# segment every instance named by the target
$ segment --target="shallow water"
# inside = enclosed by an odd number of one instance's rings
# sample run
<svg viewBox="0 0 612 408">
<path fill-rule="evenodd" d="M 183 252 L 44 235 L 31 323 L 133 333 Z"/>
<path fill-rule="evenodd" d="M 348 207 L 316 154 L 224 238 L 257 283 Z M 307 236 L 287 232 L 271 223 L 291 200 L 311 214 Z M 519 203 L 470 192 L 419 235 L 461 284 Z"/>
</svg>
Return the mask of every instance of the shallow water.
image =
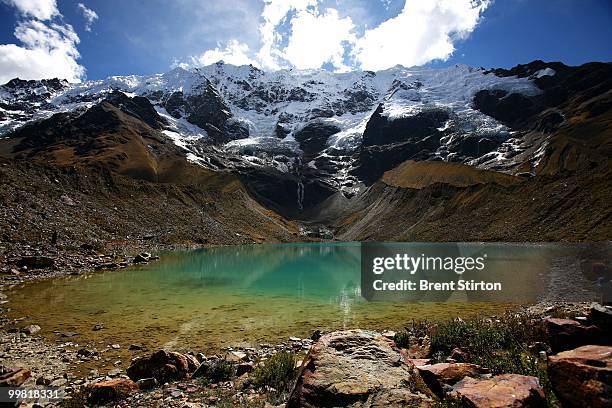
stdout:
<svg viewBox="0 0 612 408">
<path fill-rule="evenodd" d="M 61 332 L 77 332 L 77 337 L 66 340 L 104 344 L 120 343 L 124 346 L 139 342 L 151 348 L 167 347 L 203 351 L 217 350 L 221 347 L 283 341 L 289 336 L 308 336 L 316 329 L 327 330 L 349 328 L 398 329 L 413 319 L 439 320 L 457 316 L 465 317 L 498 313 L 512 306 L 507 303 L 475 302 L 434 302 L 367 302 L 360 297 L 360 247 L 358 243 L 293 244 L 225 247 L 162 254 L 160 261 L 119 271 L 64 278 L 24 285 L 11 292 L 12 315 L 29 316 L 31 322 L 40 325 L 46 335 L 58 338 Z M 543 286 L 548 278 L 549 262 L 527 254 L 523 263 L 506 266 L 508 275 L 519 269 L 528 279 L 522 280 L 517 290 L 530 291 Z M 537 247 L 521 245 L 527 253 L 542 252 Z M 93 331 L 92 327 L 99 322 L 104 325 L 104 330 Z"/>
</svg>

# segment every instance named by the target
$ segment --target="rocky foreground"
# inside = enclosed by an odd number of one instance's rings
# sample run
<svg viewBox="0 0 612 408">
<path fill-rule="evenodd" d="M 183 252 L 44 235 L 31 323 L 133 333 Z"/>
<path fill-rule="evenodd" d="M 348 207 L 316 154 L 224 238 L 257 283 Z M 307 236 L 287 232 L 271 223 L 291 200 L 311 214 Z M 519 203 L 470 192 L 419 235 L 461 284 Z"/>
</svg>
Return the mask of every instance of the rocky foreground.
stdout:
<svg viewBox="0 0 612 408">
<path fill-rule="evenodd" d="M 0 386 L 64 386 L 68 398 L 61 402 L 38 402 L 36 406 L 203 407 L 209 406 L 366 407 L 389 406 L 406 407 L 609 407 L 612 403 L 612 307 L 599 305 L 565 305 L 538 307 L 489 318 L 470 321 L 455 320 L 441 323 L 413 322 L 402 331 L 378 333 L 365 330 L 340 331 L 323 334 L 315 332 L 311 339 L 290 338 L 286 343 L 275 345 L 262 344 L 255 348 L 229 348 L 216 355 L 168 351 L 142 352 L 137 345 L 132 346 L 136 355 L 125 370 L 120 367 L 105 376 L 94 372 L 84 378 L 79 378 L 64 370 L 76 361 L 104 358 L 108 350 L 78 348 L 78 344 L 67 342 L 58 346 L 50 346 L 36 336 L 37 327 L 27 326 L 2 335 L 4 361 L 12 363 L 0 371 Z M 21 360 L 8 360 L 17 353 Z M 37 366 L 31 371 L 28 363 Z"/>
</svg>

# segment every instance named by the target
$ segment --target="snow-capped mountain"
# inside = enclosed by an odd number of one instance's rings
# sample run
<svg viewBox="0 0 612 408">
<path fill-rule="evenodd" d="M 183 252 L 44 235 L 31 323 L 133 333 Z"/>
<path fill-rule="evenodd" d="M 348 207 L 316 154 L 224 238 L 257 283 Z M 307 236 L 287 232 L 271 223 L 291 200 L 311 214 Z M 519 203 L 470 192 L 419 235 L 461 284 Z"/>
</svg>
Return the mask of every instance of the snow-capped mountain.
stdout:
<svg viewBox="0 0 612 408">
<path fill-rule="evenodd" d="M 48 117 L 57 112 L 81 110 L 93 105 L 115 90 L 148 98 L 168 123 L 165 133 L 178 145 L 186 150 L 192 160 L 200 160 L 198 150 L 191 147 L 193 142 L 212 138 L 225 150 L 237 153 L 256 163 L 269 162 L 282 171 L 292 171 L 286 160 L 276 161 L 273 156 L 279 155 L 297 158 L 309 149 L 303 133 L 315 126 L 326 140 L 317 142 L 324 148 L 313 153 L 334 157 L 353 154 L 361 145 L 367 123 L 378 108 L 380 114 L 390 120 L 417 116 L 431 110 L 447 112 L 439 129 L 445 137 L 431 156 L 438 160 L 463 161 L 476 158 L 448 150 L 447 145 L 462 135 L 491 139 L 495 142 L 506 142 L 511 136 L 507 126 L 473 108 L 474 94 L 485 89 L 533 95 L 540 91 L 529 78 L 501 77 L 489 72 L 460 65 L 442 69 L 396 67 L 385 71 L 340 73 L 285 70 L 267 73 L 251 66 L 235 66 L 218 63 L 200 69 L 186 70 L 178 68 L 161 75 L 112 77 L 107 79 L 74 84 L 56 80 L 44 81 L 12 81 L 0 88 L 0 134 L 4 135 L 29 121 Z M 316 166 L 310 153 L 308 166 Z M 537 75 L 555 75 L 551 70 Z"/>
<path fill-rule="evenodd" d="M 525 134 L 530 131 L 523 120 L 544 110 L 548 103 L 541 95 L 570 72 L 564 64 L 536 62 L 510 70 L 488 70 L 460 65 L 438 69 L 421 67 L 409 68 L 398 66 L 385 71 L 337 73 L 315 70 L 309 71 L 287 70 L 264 72 L 252 66 L 236 66 L 220 63 L 192 70 L 177 68 L 163 74 L 147 76 L 120 76 L 74 84 L 59 80 L 27 81 L 16 79 L 0 87 L 0 138 L 11 137 L 25 124 L 43 120 L 59 113 L 82 114 L 118 92 L 129 98 L 141 97 L 159 115 L 163 135 L 181 149 L 188 160 L 208 168 L 236 170 L 255 186 L 256 193 L 278 201 L 290 191 L 294 197 L 286 198 L 299 210 L 315 204 L 337 191 L 349 197 L 357 193 L 363 185 L 377 180 L 382 174 L 409 159 L 459 162 L 483 168 L 509 171 L 522 164 L 522 171 L 532 172 L 546 145 L 546 140 L 527 140 Z M 559 112 L 552 112 L 542 126 L 555 126 L 565 120 Z M 134 108 L 114 97 L 128 114 Z"/>
</svg>

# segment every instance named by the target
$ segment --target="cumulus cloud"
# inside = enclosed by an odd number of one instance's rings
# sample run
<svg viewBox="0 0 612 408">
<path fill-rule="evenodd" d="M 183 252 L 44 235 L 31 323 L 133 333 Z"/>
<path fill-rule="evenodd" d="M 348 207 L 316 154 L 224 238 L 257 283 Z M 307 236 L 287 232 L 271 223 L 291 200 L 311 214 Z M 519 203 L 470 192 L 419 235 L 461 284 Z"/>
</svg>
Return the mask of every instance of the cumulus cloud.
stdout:
<svg viewBox="0 0 612 408">
<path fill-rule="evenodd" d="M 56 0 L 1 0 L 5 3 L 16 8 L 19 13 L 25 16 L 35 18 L 39 20 L 49 20 L 55 16 L 61 15 L 57 7 Z"/>
<path fill-rule="evenodd" d="M 337 70 L 345 71 L 349 69 L 344 63 L 345 47 L 356 40 L 353 33 L 354 25 L 350 17 L 340 18 L 337 9 L 328 9 L 321 14 L 311 10 L 301 10 L 291 21 L 292 28 L 288 43 L 284 50 L 283 57 L 294 66 L 300 69 L 308 69 L 319 68 L 324 64 L 329 63 Z"/>
<path fill-rule="evenodd" d="M 384 69 L 398 64 L 406 66 L 421 65 L 436 59 L 447 59 L 454 51 L 454 42 L 467 37 L 475 28 L 479 21 L 481 14 L 489 5 L 489 1 L 457 0 L 442 0 L 422 1 L 408 0 L 399 15 L 384 22 L 375 28 L 365 31 L 364 35 L 357 41 L 353 53 L 358 63 L 362 68 L 374 70 Z"/>
<path fill-rule="evenodd" d="M 233 38 L 226 47 L 218 47 L 190 60 L 193 65 L 213 63 L 216 58 L 226 62 L 235 61 L 248 62 L 269 70 L 295 67 L 300 69 L 319 68 L 328 64 L 336 71 L 355 69 L 382 70 L 399 64 L 406 66 L 421 65 L 436 59 L 446 60 L 454 51 L 456 42 L 468 37 L 478 25 L 482 14 L 493 0 L 406 0 L 402 12 L 372 28 L 357 24 L 348 16 L 343 17 L 336 7 L 322 8 L 323 0 L 264 0 L 264 6 L 260 18 L 258 51 L 252 53 L 247 45 Z M 381 0 L 381 7 L 388 9 L 391 0 Z"/>
<path fill-rule="evenodd" d="M 209 65 L 216 62 L 223 61 L 226 63 L 236 65 L 241 65 L 256 64 L 256 62 L 249 57 L 249 48 L 247 44 L 243 44 L 236 40 L 230 40 L 225 47 L 218 46 L 214 49 L 205 51 L 201 56 L 192 58 L 191 65 Z M 179 64 L 177 65 L 186 66 L 183 64 Z"/>
<path fill-rule="evenodd" d="M 76 61 L 80 57 L 77 47 L 80 39 L 71 25 L 49 21 L 60 15 L 57 9 L 55 1 L 11 0 L 10 4 L 15 6 L 20 13 L 25 16 L 34 17 L 17 23 L 14 34 L 20 44 L 0 44 L 0 83 L 4 83 L 13 78 L 18 77 L 24 79 L 40 79 L 57 77 L 78 83 L 85 75 L 85 69 Z"/>
<path fill-rule="evenodd" d="M 85 26 L 85 30 L 89 32 L 91 29 L 93 24 L 99 17 L 97 13 L 93 10 L 89 8 L 82 3 L 78 3 L 77 7 L 78 9 L 82 14 L 86 21 Z"/>
<path fill-rule="evenodd" d="M 283 58 L 283 53 L 279 48 L 279 43 L 283 40 L 283 36 L 277 28 L 287 17 L 290 12 L 298 12 L 317 5 L 317 0 L 264 0 L 265 5 L 261 15 L 262 22 L 259 28 L 262 45 L 257 55 L 257 59 L 263 68 L 275 70 L 280 68 L 285 65 L 282 60 Z"/>
</svg>

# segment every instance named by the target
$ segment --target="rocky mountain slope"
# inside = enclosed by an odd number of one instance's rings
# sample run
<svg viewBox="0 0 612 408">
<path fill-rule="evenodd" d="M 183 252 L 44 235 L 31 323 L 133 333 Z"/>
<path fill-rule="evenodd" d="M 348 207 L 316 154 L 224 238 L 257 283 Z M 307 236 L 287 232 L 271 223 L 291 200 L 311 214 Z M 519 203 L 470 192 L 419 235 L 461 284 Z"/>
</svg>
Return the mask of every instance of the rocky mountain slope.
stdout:
<svg viewBox="0 0 612 408">
<path fill-rule="evenodd" d="M 73 85 L 61 80 L 25 81 L 15 79 L 0 87 L 0 155 L 11 160 L 104 172 L 139 182 L 169 185 L 188 185 L 208 189 L 230 176 L 248 196 L 243 197 L 290 220 L 334 226 L 339 235 L 348 239 L 443 239 L 450 235 L 459 239 L 604 239 L 609 236 L 609 166 L 612 155 L 612 64 L 592 63 L 577 67 L 536 61 L 507 70 L 489 70 L 458 66 L 441 69 L 397 67 L 379 72 L 280 71 L 267 73 L 251 66 L 234 66 L 221 63 L 189 71 L 179 68 L 161 75 L 116 77 Z M 520 233 L 496 226 L 518 222 L 544 224 L 555 203 L 550 196 L 573 202 L 558 220 L 583 220 L 579 229 L 543 227 L 543 233 L 525 231 Z M 448 215 L 470 219 L 474 210 L 487 211 L 477 229 L 452 230 Z M 377 233 L 371 229 L 380 216 L 396 220 L 397 233 Z M 583 217 L 588 205 L 596 205 L 597 217 Z M 438 233 L 425 226 L 437 223 Z M 544 211 L 520 211 L 524 206 Z M 443 212 L 447 221 L 436 222 Z M 567 184 L 569 193 L 558 190 Z"/>
</svg>

